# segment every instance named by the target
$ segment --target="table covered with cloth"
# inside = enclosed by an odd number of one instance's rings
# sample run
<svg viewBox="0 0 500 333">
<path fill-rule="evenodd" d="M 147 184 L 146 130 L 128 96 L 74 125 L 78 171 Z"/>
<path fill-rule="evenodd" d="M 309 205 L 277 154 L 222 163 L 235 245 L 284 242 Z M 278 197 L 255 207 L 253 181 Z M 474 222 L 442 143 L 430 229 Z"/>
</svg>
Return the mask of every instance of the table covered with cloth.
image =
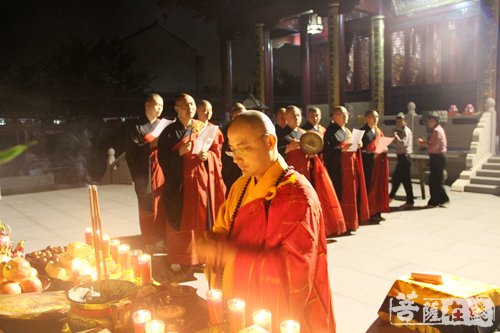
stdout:
<svg viewBox="0 0 500 333">
<path fill-rule="evenodd" d="M 391 287 L 378 312 L 380 318 L 394 326 L 409 329 L 413 331 L 425 333 L 470 332 L 477 332 L 482 333 L 493 332 L 500 327 L 500 287 L 477 281 L 470 280 L 460 277 L 448 275 L 442 275 L 442 284 L 437 284 L 415 280 L 408 276 L 397 279 Z"/>
</svg>

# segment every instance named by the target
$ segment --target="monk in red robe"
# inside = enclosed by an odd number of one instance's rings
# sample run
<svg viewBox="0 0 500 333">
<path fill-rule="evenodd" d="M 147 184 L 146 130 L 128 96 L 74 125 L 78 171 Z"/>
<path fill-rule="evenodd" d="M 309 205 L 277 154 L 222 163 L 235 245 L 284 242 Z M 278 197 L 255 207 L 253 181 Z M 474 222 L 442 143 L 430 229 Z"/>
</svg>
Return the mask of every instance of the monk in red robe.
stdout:
<svg viewBox="0 0 500 333">
<path fill-rule="evenodd" d="M 379 116 L 377 110 L 370 110 L 365 113 L 365 118 L 366 124 L 360 129 L 365 131 L 362 139 L 363 145 L 363 166 L 365 178 L 365 182 L 368 194 L 369 208 L 371 214 L 370 223 L 378 223 L 385 220 L 380 214 L 384 212 L 389 212 L 389 202 L 388 185 L 389 169 L 387 151 L 379 154 L 375 153 L 377 145 L 381 137 L 385 136 L 378 126 Z"/>
<path fill-rule="evenodd" d="M 197 104 L 196 110 L 197 118 L 202 122 L 205 127 L 210 125 L 217 126 L 210 122 L 213 114 L 212 104 L 207 100 L 200 100 Z M 214 141 L 214 145 L 217 145 L 215 150 L 218 155 L 219 162 L 220 160 L 221 162 L 222 146 L 223 148 L 224 138 L 223 134 L 220 129 L 217 131 L 217 135 Z M 220 167 L 222 169 L 222 163 Z"/>
<path fill-rule="evenodd" d="M 302 174 L 311 182 L 317 193 L 322 207 L 326 234 L 328 236 L 333 236 L 342 234 L 346 232 L 346 228 L 344 218 L 341 207 L 329 176 L 322 162 L 317 154 L 309 155 L 303 152 L 300 146 L 300 138 L 306 131 L 298 127 L 302 120 L 301 112 L 298 107 L 291 105 L 286 108 L 287 133 L 283 141 L 289 142 L 285 150 L 285 157 L 287 164 L 293 166 L 295 170 Z"/>
<path fill-rule="evenodd" d="M 129 136 L 126 149 L 126 158 L 138 200 L 140 231 L 146 248 L 163 247 L 164 243 L 166 222 L 167 217 L 165 207 L 163 200 L 165 179 L 158 161 L 158 152 L 157 145 L 158 139 L 151 137 L 151 133 L 161 121 L 158 118 L 161 114 L 163 110 L 163 98 L 159 95 L 154 93 L 149 95 L 145 103 L 145 114 L 138 119 L 133 125 L 129 132 Z"/>
<path fill-rule="evenodd" d="M 321 110 L 317 107 L 310 107 L 307 112 L 307 121 L 301 128 L 305 130 L 309 130 L 314 131 L 318 133 L 323 137 L 325 132 L 326 132 L 326 128 L 320 124 L 321 118 Z"/>
<path fill-rule="evenodd" d="M 370 217 L 367 193 L 365 184 L 361 152 L 359 148 L 353 152 L 347 151 L 351 146 L 351 132 L 346 126 L 348 119 L 348 113 L 344 106 L 336 106 L 333 111 L 333 120 L 328 127 L 325 133 L 323 154 L 325 165 L 332 180 L 337 196 L 339 197 L 346 225 L 348 232 L 357 230 L 360 224 L 368 224 Z"/>
<path fill-rule="evenodd" d="M 176 121 L 167 127 L 160 136 L 158 145 L 159 149 L 159 161 L 166 178 L 165 195 L 165 200 L 168 216 L 168 222 L 166 235 L 168 259 L 172 264 L 195 265 L 200 263 L 196 251 L 195 241 L 198 236 L 209 230 L 215 218 L 217 212 L 225 197 L 225 188 L 220 175 L 220 146 L 214 141 L 208 151 L 202 151 L 197 154 L 193 154 L 194 142 L 205 125 L 200 121 L 193 119 L 196 108 L 193 98 L 186 94 L 181 94 L 175 100 Z"/>
<path fill-rule="evenodd" d="M 240 297 L 246 301 L 247 319 L 253 311 L 264 308 L 272 312 L 273 332 L 279 332 L 279 322 L 288 319 L 299 320 L 302 333 L 336 332 L 328 274 L 325 231 L 321 208 L 315 191 L 305 177 L 289 167 L 277 151 L 277 140 L 273 124 L 265 114 L 257 111 L 247 111 L 234 119 L 229 128 L 228 136 L 233 158 L 244 174 L 233 185 L 226 201 L 220 209 L 213 232 L 219 237 L 204 244 L 203 252 L 206 256 L 207 264 L 221 281 L 224 298 Z M 220 286 L 212 281 L 212 286 Z"/>
</svg>

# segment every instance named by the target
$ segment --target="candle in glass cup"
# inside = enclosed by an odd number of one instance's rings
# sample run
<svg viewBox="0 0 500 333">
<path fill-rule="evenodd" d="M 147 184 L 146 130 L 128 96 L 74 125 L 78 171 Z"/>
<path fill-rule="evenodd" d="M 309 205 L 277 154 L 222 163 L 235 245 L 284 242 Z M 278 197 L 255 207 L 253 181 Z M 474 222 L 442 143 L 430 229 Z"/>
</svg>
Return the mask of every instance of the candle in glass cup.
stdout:
<svg viewBox="0 0 500 333">
<path fill-rule="evenodd" d="M 111 239 L 109 245 L 110 249 L 110 253 L 115 263 L 119 263 L 119 253 L 118 249 L 120 244 L 120 240 L 118 239 Z"/>
<path fill-rule="evenodd" d="M 147 322 L 151 321 L 151 312 L 148 310 L 137 310 L 137 311 L 133 313 L 132 317 L 134 326 L 134 333 L 145 333 L 145 326 Z"/>
<path fill-rule="evenodd" d="M 121 266 L 122 271 L 125 271 L 130 269 L 131 268 L 130 251 L 130 246 L 127 244 L 121 244 L 118 249 L 119 253 L 119 262 Z"/>
<path fill-rule="evenodd" d="M 148 283 L 152 281 L 152 272 L 151 259 L 151 255 L 147 254 L 143 254 L 139 256 L 138 261 L 138 266 L 139 274 L 141 281 L 142 284 Z"/>
<path fill-rule="evenodd" d="M 85 243 L 88 245 L 92 246 L 93 242 L 93 236 L 92 229 L 91 227 L 87 227 L 85 230 L 84 234 L 85 236 Z"/>
<path fill-rule="evenodd" d="M 209 316 L 209 323 L 212 325 L 218 325 L 222 324 L 223 318 L 222 311 L 223 307 L 222 300 L 222 291 L 219 289 L 211 289 L 207 291 L 207 301 Z"/>
<path fill-rule="evenodd" d="M 149 320 L 145 325 L 145 333 L 165 333 L 165 325 L 163 321 L 161 320 Z"/>
<path fill-rule="evenodd" d="M 300 333 L 300 324 L 298 321 L 292 320 L 284 320 L 286 321 L 282 321 L 280 325 L 280 333 Z"/>
<path fill-rule="evenodd" d="M 269 310 L 261 309 L 262 310 L 257 310 L 253 312 L 253 320 L 254 324 L 260 326 L 260 327 L 265 329 L 269 332 L 271 332 L 272 326 L 272 315 L 270 311 Z"/>
<path fill-rule="evenodd" d="M 230 333 L 237 333 L 245 328 L 245 300 L 234 298 L 228 301 L 229 316 Z"/>
<path fill-rule="evenodd" d="M 143 254 L 142 250 L 138 249 L 135 249 L 131 251 L 131 263 L 135 278 L 139 278 L 140 276 L 138 265 L 138 262 L 139 256 Z"/>
</svg>

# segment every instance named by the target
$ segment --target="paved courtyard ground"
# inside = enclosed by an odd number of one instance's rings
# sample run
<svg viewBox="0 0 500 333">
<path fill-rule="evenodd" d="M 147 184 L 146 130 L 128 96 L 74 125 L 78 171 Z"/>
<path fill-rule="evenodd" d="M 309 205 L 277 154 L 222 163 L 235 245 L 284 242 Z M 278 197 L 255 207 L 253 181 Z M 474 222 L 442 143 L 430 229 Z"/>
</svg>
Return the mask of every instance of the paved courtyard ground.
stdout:
<svg viewBox="0 0 500 333">
<path fill-rule="evenodd" d="M 377 318 L 377 311 L 395 279 L 415 271 L 437 271 L 500 285 L 500 197 L 482 194 L 449 192 L 451 203 L 447 208 L 417 209 L 426 205 L 426 201 L 417 198 L 415 210 L 408 211 L 395 211 L 385 215 L 387 220 L 378 225 L 363 226 L 354 235 L 336 238 L 336 242 L 328 244 L 329 268 L 338 333 L 365 333 Z M 87 188 L 76 188 L 47 192 L 6 196 L 0 200 L 0 219 L 12 227 L 12 238 L 16 240 L 25 239 L 28 252 L 52 245 L 63 245 L 73 241 L 82 241 L 84 228 L 90 224 Z M 138 216 L 134 191 L 131 185 L 108 185 L 99 187 L 100 204 L 104 229 L 112 237 L 135 235 L 139 233 Z M 398 207 L 403 201 L 392 201 L 391 206 Z M 414 193 L 421 193 L 415 186 Z"/>
</svg>

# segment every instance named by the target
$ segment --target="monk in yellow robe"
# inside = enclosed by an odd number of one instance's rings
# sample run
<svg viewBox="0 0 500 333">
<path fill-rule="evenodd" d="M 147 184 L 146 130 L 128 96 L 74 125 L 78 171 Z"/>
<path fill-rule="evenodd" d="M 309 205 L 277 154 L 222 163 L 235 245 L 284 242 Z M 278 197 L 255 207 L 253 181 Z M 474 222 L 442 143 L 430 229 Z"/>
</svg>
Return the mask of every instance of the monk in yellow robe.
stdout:
<svg viewBox="0 0 500 333">
<path fill-rule="evenodd" d="M 266 115 L 257 111 L 246 111 L 232 121 L 228 131 L 229 144 L 235 162 L 244 174 L 233 184 L 227 199 L 219 211 L 213 231 L 216 238 L 206 242 L 198 253 L 205 253 L 207 265 L 216 277 L 211 282 L 213 286 L 222 287 L 225 299 L 239 297 L 246 301 L 247 318 L 253 311 L 264 308 L 272 312 L 273 331 L 278 332 L 280 321 L 291 319 L 300 321 L 301 332 L 312 333 L 335 332 L 335 323 L 328 274 L 324 225 L 321 205 L 314 189 L 306 178 L 288 166 L 277 150 L 277 140 L 274 126 Z"/>
</svg>

